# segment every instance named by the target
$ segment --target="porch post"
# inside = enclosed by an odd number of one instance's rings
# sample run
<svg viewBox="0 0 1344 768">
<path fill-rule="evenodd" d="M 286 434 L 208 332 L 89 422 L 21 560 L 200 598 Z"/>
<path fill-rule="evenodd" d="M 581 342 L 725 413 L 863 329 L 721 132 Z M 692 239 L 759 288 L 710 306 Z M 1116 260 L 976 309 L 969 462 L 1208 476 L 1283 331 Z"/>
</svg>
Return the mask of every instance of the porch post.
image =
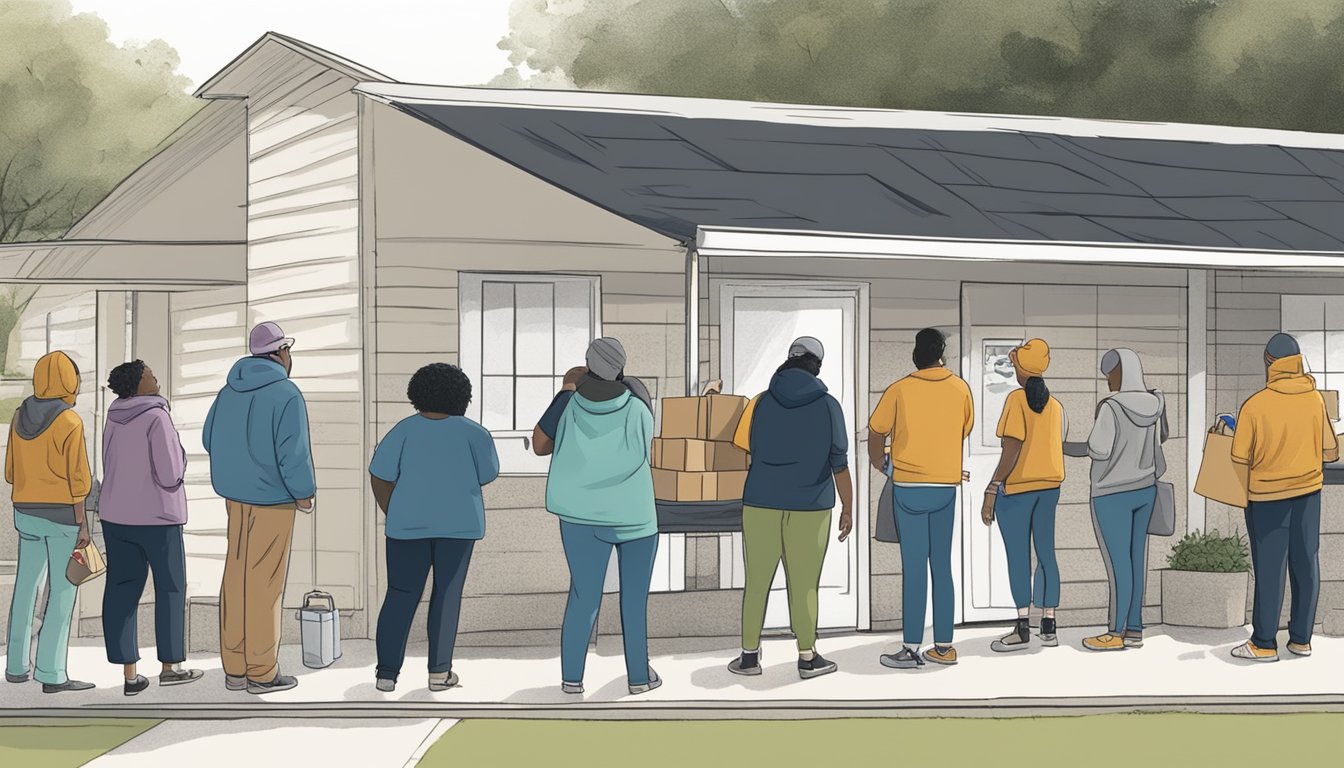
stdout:
<svg viewBox="0 0 1344 768">
<path fill-rule="evenodd" d="M 685 379 L 687 396 L 695 396 L 699 394 L 699 381 L 700 349 L 699 337 L 700 321 L 699 315 L 700 273 L 699 255 L 695 243 L 687 245 L 686 278 L 686 307 L 685 315 L 686 337 L 686 370 Z"/>
<path fill-rule="evenodd" d="M 1208 270 L 1190 268 L 1187 272 L 1187 416 L 1186 438 L 1187 458 L 1186 464 L 1187 531 L 1204 530 L 1206 519 L 1206 499 L 1194 492 L 1194 480 L 1202 460 L 1203 436 L 1206 428 L 1208 345 L 1207 321 L 1208 317 Z"/>
</svg>

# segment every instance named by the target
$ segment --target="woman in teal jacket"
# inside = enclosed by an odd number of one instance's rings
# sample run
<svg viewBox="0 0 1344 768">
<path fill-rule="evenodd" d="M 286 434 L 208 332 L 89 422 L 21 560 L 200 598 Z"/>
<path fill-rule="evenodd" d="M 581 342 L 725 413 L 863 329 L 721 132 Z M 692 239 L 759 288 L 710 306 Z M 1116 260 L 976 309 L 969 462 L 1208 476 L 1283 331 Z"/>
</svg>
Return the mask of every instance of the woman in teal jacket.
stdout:
<svg viewBox="0 0 1344 768">
<path fill-rule="evenodd" d="M 632 695 L 648 692 L 662 684 L 656 673 L 649 667 L 647 644 L 647 603 L 658 539 L 650 459 L 654 417 L 645 402 L 633 397 L 621 378 L 626 359 L 623 347 L 616 339 L 600 338 L 591 343 L 587 355 L 587 370 L 559 417 L 547 488 L 547 509 L 560 518 L 560 532 L 572 579 L 562 627 L 562 691 L 582 694 L 585 660 L 602 596 L 603 585 L 613 546 L 617 552 L 620 574 L 620 609 L 629 689 Z"/>
</svg>

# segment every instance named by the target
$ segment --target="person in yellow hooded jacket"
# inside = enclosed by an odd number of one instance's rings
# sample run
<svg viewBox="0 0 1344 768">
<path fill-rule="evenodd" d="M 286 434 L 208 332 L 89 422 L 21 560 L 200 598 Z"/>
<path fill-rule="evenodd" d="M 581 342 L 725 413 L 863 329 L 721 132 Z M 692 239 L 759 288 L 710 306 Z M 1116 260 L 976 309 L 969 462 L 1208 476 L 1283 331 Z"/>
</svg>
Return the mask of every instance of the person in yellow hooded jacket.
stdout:
<svg viewBox="0 0 1344 768">
<path fill-rule="evenodd" d="M 66 670 L 69 634 L 77 588 L 65 578 L 65 569 L 74 550 L 88 545 L 91 536 L 84 506 L 92 484 L 82 419 L 73 409 L 80 386 L 80 369 L 65 352 L 55 351 L 41 358 L 35 366 L 33 378 L 34 395 L 24 400 L 12 418 L 6 453 L 5 480 L 13 486 L 14 524 L 20 536 L 17 571 L 8 629 L 7 683 L 20 683 L 28 681 L 33 619 L 41 582 L 47 581 L 48 600 L 37 643 L 36 664 L 31 676 L 43 685 L 44 694 L 92 689 L 92 684 L 70 679 Z"/>
<path fill-rule="evenodd" d="M 1290 334 L 1278 333 L 1266 345 L 1267 386 L 1243 404 L 1233 433 L 1232 460 L 1247 467 L 1249 504 L 1244 512 L 1255 579 L 1251 639 L 1231 652 L 1235 658 L 1259 662 L 1277 661 L 1277 637 L 1287 571 L 1292 597 L 1287 649 L 1296 656 L 1309 656 L 1320 587 L 1319 560 L 1321 501 L 1324 463 L 1339 460 L 1338 442 L 1313 376 L 1308 375 L 1298 342 Z"/>
</svg>

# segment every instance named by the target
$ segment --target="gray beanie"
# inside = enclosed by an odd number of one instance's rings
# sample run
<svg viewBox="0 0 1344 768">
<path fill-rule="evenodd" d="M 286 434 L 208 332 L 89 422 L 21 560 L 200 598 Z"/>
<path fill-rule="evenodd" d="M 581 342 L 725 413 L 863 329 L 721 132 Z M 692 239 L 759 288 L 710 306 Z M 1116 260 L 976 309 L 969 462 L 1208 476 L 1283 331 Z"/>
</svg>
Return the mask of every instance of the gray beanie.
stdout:
<svg viewBox="0 0 1344 768">
<path fill-rule="evenodd" d="M 1265 348 L 1266 357 L 1276 360 L 1295 355 L 1301 354 L 1300 346 L 1294 337 L 1285 333 L 1277 333 L 1270 339 Z"/>
<path fill-rule="evenodd" d="M 590 345 L 586 354 L 586 363 L 590 373 L 600 379 L 608 381 L 615 381 L 623 372 L 626 362 L 626 353 L 618 339 L 607 337 L 595 339 Z"/>
</svg>

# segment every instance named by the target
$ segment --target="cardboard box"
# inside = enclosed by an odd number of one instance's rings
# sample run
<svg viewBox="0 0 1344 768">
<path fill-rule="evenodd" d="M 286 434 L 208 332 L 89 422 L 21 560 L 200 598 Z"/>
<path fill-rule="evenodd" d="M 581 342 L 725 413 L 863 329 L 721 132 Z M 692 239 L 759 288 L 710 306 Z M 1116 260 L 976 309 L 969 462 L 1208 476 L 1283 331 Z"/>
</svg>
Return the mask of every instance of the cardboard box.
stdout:
<svg viewBox="0 0 1344 768">
<path fill-rule="evenodd" d="M 739 500 L 743 497 L 747 471 L 717 472 L 683 472 L 654 468 L 653 473 L 655 498 L 660 501 L 685 502 L 718 501 L 732 501 Z"/>
<path fill-rule="evenodd" d="M 713 394 L 699 397 L 663 398 L 662 403 L 662 421 L 660 437 L 668 439 L 690 439 L 720 442 L 731 442 L 748 402 L 746 398 L 730 395 Z"/>
<path fill-rule="evenodd" d="M 1222 427 L 1206 433 L 1202 460 L 1194 487 L 1194 491 L 1205 498 L 1239 508 L 1245 508 L 1248 503 L 1248 470 L 1246 466 L 1235 462 L 1231 459 L 1232 434 L 1224 432 Z"/>
<path fill-rule="evenodd" d="M 747 454 L 730 443 L 705 441 L 696 439 L 677 439 L 659 438 L 654 440 L 652 453 L 654 468 L 688 472 L 734 471 L 746 470 L 748 464 Z"/>
<path fill-rule="evenodd" d="M 1325 403 L 1326 410 L 1328 417 L 1331 421 L 1340 421 L 1339 404 L 1339 395 L 1338 391 L 1322 390 L 1320 392 Z"/>
</svg>

